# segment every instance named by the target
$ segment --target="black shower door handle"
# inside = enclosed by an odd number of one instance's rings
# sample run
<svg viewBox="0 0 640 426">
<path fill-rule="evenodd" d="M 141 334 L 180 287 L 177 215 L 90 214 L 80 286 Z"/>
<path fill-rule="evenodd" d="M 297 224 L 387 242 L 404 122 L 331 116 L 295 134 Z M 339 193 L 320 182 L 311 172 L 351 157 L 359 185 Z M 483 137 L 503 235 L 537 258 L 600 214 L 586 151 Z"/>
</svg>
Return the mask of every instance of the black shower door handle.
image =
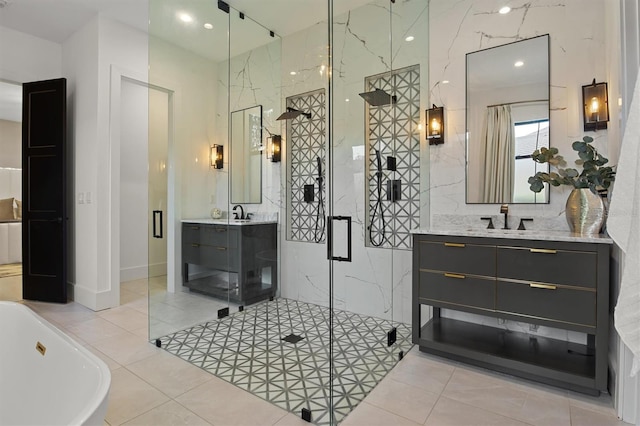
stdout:
<svg viewBox="0 0 640 426">
<path fill-rule="evenodd" d="M 163 238 L 163 212 L 160 210 L 154 210 L 153 213 L 153 238 Z"/>
<path fill-rule="evenodd" d="M 350 262 L 352 261 L 352 252 L 351 223 L 351 216 L 328 216 L 327 245 L 328 259 L 331 260 Z M 333 221 L 347 221 L 347 257 L 333 256 Z"/>
</svg>

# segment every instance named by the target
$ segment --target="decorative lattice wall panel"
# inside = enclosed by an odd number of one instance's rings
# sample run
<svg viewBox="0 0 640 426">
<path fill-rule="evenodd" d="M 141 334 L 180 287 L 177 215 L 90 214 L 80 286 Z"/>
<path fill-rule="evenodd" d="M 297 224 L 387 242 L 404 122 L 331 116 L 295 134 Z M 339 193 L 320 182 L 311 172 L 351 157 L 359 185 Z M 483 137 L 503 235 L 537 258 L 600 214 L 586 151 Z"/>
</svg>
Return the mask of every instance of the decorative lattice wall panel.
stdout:
<svg viewBox="0 0 640 426">
<path fill-rule="evenodd" d="M 315 91 L 286 98 L 286 106 L 307 113 L 311 113 L 311 119 L 301 115 L 287 122 L 287 150 L 288 168 L 289 204 L 288 209 L 289 239 L 294 241 L 315 242 L 324 242 L 325 236 L 326 179 L 325 152 L 325 89 Z M 304 185 L 314 185 L 313 202 L 305 202 L 304 197 Z M 322 178 L 321 185 L 318 180 L 317 158 L 321 158 Z"/>
<path fill-rule="evenodd" d="M 369 160 L 367 201 L 368 205 L 367 226 L 371 228 L 367 238 L 368 245 L 389 248 L 411 248 L 411 237 L 410 230 L 419 227 L 420 186 L 420 133 L 419 129 L 420 117 L 420 73 L 419 64 L 409 67 L 365 78 L 365 91 L 371 91 L 377 88 L 397 97 L 395 104 L 379 106 L 367 106 L 366 122 L 367 136 L 367 151 Z M 382 185 L 382 210 L 385 220 L 384 226 L 380 216 L 380 206 L 375 213 L 378 194 L 376 176 L 376 150 L 381 151 L 383 172 Z M 387 201 L 387 183 L 388 179 L 399 179 L 401 183 L 401 199 L 395 202 Z M 397 168 L 395 172 L 386 170 L 386 159 L 389 155 L 396 158 Z"/>
</svg>

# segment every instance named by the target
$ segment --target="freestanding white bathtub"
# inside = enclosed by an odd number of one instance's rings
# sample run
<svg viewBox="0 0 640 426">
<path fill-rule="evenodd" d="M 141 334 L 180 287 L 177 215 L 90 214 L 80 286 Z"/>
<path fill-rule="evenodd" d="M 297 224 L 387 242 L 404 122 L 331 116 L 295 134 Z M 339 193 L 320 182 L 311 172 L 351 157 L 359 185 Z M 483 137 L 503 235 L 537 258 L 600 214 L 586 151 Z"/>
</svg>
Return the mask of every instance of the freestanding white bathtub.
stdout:
<svg viewBox="0 0 640 426">
<path fill-rule="evenodd" d="M 103 425 L 111 379 L 110 371 L 105 363 L 24 305 L 10 302 L 0 302 L 0 425 Z"/>
</svg>

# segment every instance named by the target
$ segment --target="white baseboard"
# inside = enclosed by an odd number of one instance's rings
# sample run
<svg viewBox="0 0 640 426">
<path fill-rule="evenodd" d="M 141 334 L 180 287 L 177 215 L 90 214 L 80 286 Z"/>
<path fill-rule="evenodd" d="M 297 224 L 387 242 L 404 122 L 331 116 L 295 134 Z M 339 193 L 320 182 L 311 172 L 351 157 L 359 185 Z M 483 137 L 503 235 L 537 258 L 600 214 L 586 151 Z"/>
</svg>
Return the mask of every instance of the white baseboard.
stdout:
<svg viewBox="0 0 640 426">
<path fill-rule="evenodd" d="M 113 299 L 112 291 L 103 291 L 97 292 L 93 289 L 78 284 L 68 283 L 70 287 L 69 295 L 71 295 L 73 300 L 94 311 L 98 311 L 119 306 L 118 303 L 114 304 Z"/>
<path fill-rule="evenodd" d="M 166 275 L 167 271 L 167 263 L 157 263 L 159 264 L 148 265 L 144 265 L 126 268 L 122 268 L 120 271 L 120 282 L 134 281 L 135 280 L 144 279 L 148 277 L 153 277 Z"/>
</svg>

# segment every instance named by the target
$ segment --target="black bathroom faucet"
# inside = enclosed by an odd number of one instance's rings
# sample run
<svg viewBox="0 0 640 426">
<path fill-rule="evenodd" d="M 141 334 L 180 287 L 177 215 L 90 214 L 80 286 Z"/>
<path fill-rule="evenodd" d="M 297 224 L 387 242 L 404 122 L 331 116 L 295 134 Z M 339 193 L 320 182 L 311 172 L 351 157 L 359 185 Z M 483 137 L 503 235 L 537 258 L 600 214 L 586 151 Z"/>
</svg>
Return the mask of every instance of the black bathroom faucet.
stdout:
<svg viewBox="0 0 640 426">
<path fill-rule="evenodd" d="M 237 220 L 241 220 L 245 219 L 244 210 L 242 206 L 240 205 L 235 205 L 232 210 L 233 210 L 234 214 L 234 218 Z M 240 216 L 236 211 L 236 210 L 238 207 L 240 210 Z"/>
<path fill-rule="evenodd" d="M 501 229 L 507 230 L 511 229 L 508 226 L 508 205 L 506 204 L 502 204 L 500 208 L 500 213 L 503 214 L 504 214 L 504 227 Z"/>
</svg>

